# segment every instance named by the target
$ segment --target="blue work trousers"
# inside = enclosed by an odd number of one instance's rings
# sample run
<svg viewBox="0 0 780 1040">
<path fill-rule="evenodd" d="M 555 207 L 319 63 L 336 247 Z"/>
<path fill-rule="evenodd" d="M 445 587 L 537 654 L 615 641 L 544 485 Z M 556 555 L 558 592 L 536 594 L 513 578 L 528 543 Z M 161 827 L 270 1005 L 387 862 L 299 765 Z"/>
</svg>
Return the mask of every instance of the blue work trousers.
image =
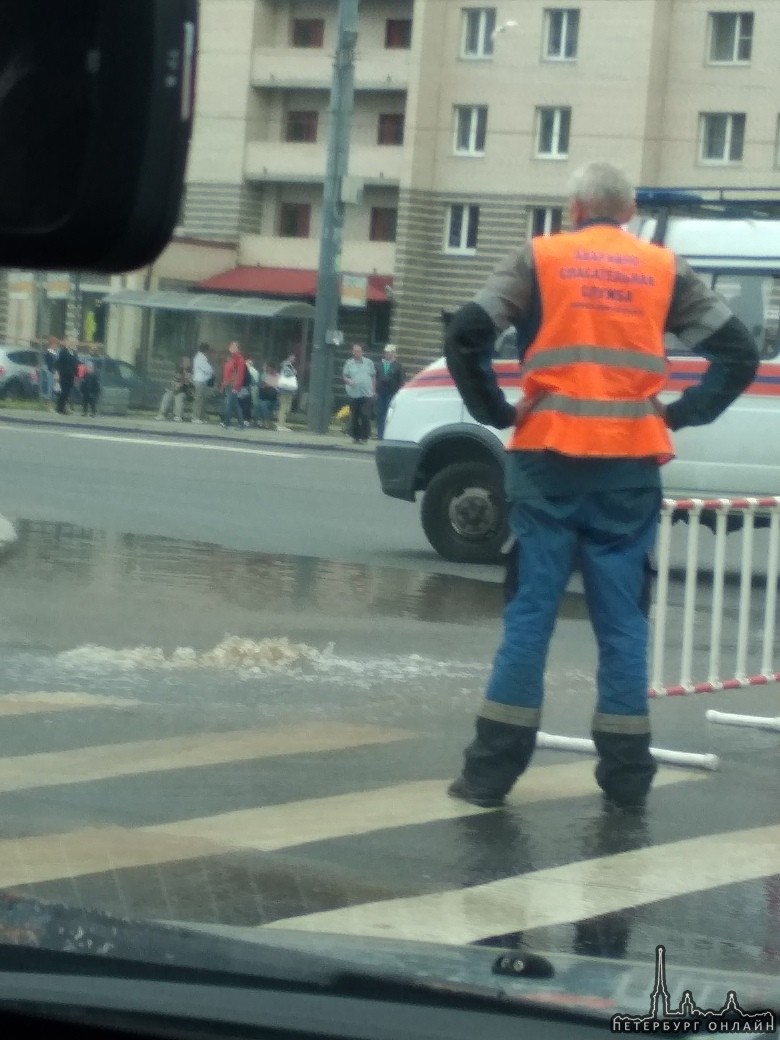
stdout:
<svg viewBox="0 0 780 1040">
<path fill-rule="evenodd" d="M 241 406 L 241 401 L 236 390 L 229 388 L 225 391 L 222 421 L 226 427 L 230 426 L 233 415 L 235 414 L 237 421 L 237 425 L 241 428 L 244 421 L 244 415 Z"/>
<path fill-rule="evenodd" d="M 576 562 L 581 567 L 588 610 L 598 645 L 597 712 L 609 715 L 647 715 L 647 666 L 648 626 L 646 595 L 649 576 L 648 556 L 654 544 L 662 495 L 656 487 L 598 491 L 563 497 L 514 502 L 510 516 L 511 528 L 518 541 L 518 571 L 516 592 L 505 608 L 503 640 L 497 652 L 486 694 L 487 701 L 540 710 L 543 698 L 546 658 L 560 602 Z"/>
</svg>

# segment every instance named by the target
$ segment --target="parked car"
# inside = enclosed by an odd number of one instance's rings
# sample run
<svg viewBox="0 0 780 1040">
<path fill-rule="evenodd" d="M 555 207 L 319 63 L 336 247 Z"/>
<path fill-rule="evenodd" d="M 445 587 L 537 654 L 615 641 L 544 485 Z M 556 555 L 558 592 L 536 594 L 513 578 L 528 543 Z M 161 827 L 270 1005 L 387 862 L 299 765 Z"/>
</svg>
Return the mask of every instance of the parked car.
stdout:
<svg viewBox="0 0 780 1040">
<path fill-rule="evenodd" d="M 100 382 L 101 393 L 125 390 L 129 393 L 128 404 L 130 408 L 142 408 L 145 404 L 145 381 L 138 373 L 134 366 L 126 362 L 112 358 L 91 355 L 79 352 L 79 363 L 93 362 Z M 74 400 L 80 400 L 77 385 L 74 389 Z"/>
<path fill-rule="evenodd" d="M 39 391 L 39 382 L 38 367 L 40 363 L 39 353 L 35 349 L 18 347 L 10 345 L 0 345 L 0 399 L 28 399 L 36 397 Z"/>
</svg>

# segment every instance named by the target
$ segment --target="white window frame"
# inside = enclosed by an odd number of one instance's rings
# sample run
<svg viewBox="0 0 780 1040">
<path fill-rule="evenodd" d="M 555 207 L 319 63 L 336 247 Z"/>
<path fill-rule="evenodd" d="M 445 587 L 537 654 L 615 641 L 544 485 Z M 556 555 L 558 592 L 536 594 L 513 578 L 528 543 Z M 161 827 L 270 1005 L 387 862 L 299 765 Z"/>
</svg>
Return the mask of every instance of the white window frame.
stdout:
<svg viewBox="0 0 780 1040">
<path fill-rule="evenodd" d="M 487 128 L 488 106 L 484 105 L 456 105 L 454 109 L 454 131 L 453 150 L 455 155 L 464 156 L 484 156 Z M 465 148 L 460 144 L 463 130 L 467 138 Z"/>
<path fill-rule="evenodd" d="M 749 65 L 752 59 L 752 47 L 755 24 L 754 12 L 748 11 L 738 12 L 709 12 L 708 24 L 707 63 L 715 65 Z M 713 56 L 713 49 L 715 41 L 715 31 L 716 19 L 724 19 L 727 18 L 733 19 L 733 30 L 732 53 L 730 58 L 719 58 Z M 749 40 L 750 55 L 746 58 L 739 56 L 740 43 L 745 39 Z M 750 19 L 750 31 L 747 35 L 744 30 L 744 19 Z"/>
<path fill-rule="evenodd" d="M 544 44 L 543 57 L 545 61 L 564 62 L 576 62 L 579 40 L 580 8 L 546 8 L 544 12 Z M 553 17 L 561 16 L 563 23 L 561 35 L 561 53 L 555 53 L 551 51 L 551 44 Z M 569 55 L 566 52 L 572 31 L 575 37 L 573 53 Z"/>
<path fill-rule="evenodd" d="M 450 255 L 476 255 L 477 246 L 479 219 L 479 205 L 468 203 L 454 203 L 447 206 L 444 233 L 444 252 Z M 457 245 L 450 244 L 453 228 L 453 221 L 457 210 L 460 226 Z M 474 245 L 468 244 L 473 221 L 476 221 L 475 240 Z"/>
<path fill-rule="evenodd" d="M 538 235 L 542 235 L 546 236 L 557 232 L 562 229 L 563 221 L 563 208 L 559 206 L 555 207 L 549 206 L 547 207 L 532 207 L 530 211 L 529 230 L 529 237 L 534 237 Z M 541 222 L 543 226 L 540 231 L 535 231 L 534 227 L 540 214 L 542 218 Z M 553 226 L 557 223 L 557 227 Z"/>
<path fill-rule="evenodd" d="M 701 112 L 699 116 L 699 138 L 698 161 L 703 164 L 710 165 L 740 165 L 744 159 L 744 147 L 746 132 L 746 114 L 731 112 Z M 726 122 L 724 137 L 724 154 L 720 157 L 705 156 L 705 147 L 708 136 L 708 122 L 714 118 L 725 118 Z M 730 155 L 734 131 L 735 119 L 742 119 L 742 150 L 740 156 L 735 158 Z"/>
<path fill-rule="evenodd" d="M 564 160 L 569 158 L 569 152 L 571 133 L 571 115 L 572 111 L 570 106 L 540 106 L 536 108 L 535 157 L 541 159 Z M 542 151 L 542 130 L 545 114 L 553 112 L 553 122 L 551 140 L 551 149 L 547 151 Z M 561 150 L 561 133 L 564 122 L 566 126 L 566 139 L 565 150 Z"/>
<path fill-rule="evenodd" d="M 469 60 L 492 60 L 494 47 L 493 36 L 496 26 L 496 8 L 492 7 L 462 8 L 462 19 L 460 57 Z M 476 48 L 472 51 L 467 50 L 469 35 L 469 24 L 475 17 L 477 21 L 477 39 Z"/>
</svg>

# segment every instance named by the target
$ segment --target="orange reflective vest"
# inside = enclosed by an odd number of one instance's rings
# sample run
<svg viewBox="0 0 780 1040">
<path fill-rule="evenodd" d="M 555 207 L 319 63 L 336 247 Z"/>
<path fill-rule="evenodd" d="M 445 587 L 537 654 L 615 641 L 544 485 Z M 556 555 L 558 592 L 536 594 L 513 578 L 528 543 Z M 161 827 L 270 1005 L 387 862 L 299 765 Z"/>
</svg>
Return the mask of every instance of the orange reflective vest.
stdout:
<svg viewBox="0 0 780 1040">
<path fill-rule="evenodd" d="M 665 384 L 664 328 L 674 289 L 675 259 L 670 250 L 641 241 L 615 225 L 597 224 L 573 232 L 533 239 L 532 248 L 541 301 L 542 326 L 524 357 L 520 383 L 532 407 L 514 431 L 508 450 L 551 450 L 575 457 L 657 458 L 660 464 L 674 456 L 668 430 L 653 401 Z"/>
</svg>

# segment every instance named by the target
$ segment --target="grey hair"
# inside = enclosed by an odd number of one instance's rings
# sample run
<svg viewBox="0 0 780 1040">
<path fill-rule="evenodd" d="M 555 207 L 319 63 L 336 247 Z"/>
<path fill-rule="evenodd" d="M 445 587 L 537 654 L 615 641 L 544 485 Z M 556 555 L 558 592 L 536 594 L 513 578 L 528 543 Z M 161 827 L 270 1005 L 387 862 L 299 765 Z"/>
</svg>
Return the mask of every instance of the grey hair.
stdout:
<svg viewBox="0 0 780 1040">
<path fill-rule="evenodd" d="M 635 201 L 635 188 L 625 172 L 613 164 L 605 161 L 596 161 L 583 166 L 574 173 L 570 187 L 570 196 L 572 200 L 583 204 L 593 216 L 614 219 L 620 218 Z"/>
</svg>

